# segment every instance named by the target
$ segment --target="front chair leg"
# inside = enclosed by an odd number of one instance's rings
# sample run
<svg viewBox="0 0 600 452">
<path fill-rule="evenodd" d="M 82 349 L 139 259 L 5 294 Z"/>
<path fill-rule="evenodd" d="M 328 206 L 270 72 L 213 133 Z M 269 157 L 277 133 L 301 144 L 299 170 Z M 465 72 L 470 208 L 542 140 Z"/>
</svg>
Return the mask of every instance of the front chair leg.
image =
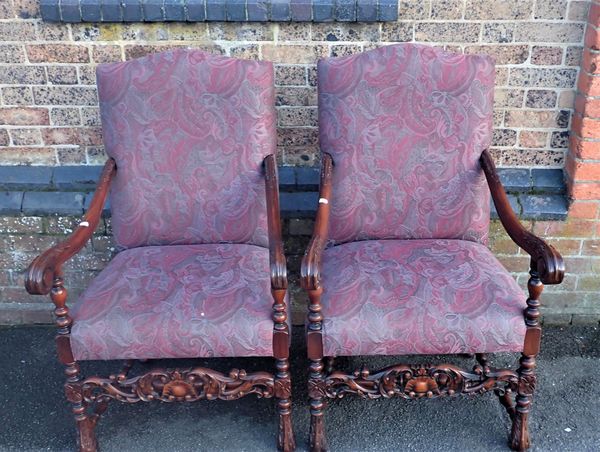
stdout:
<svg viewBox="0 0 600 452">
<path fill-rule="evenodd" d="M 324 399 L 324 386 L 323 369 L 324 367 L 322 358 L 311 360 L 310 369 L 309 387 L 310 407 L 311 417 L 309 439 L 311 452 L 325 452 L 327 449 L 327 443 L 324 429 L 323 412 L 326 406 Z"/>
<path fill-rule="evenodd" d="M 278 449 L 285 452 L 290 452 L 294 451 L 296 446 L 291 417 L 291 384 L 289 372 L 289 359 L 276 359 L 277 374 L 276 377 L 276 396 L 278 400 L 279 426 L 278 433 Z"/>
<path fill-rule="evenodd" d="M 536 383 L 535 367 L 536 363 L 536 357 L 539 352 L 541 336 L 541 330 L 539 326 L 539 316 L 540 296 L 543 289 L 543 285 L 536 270 L 532 268 L 528 285 L 529 298 L 527 300 L 527 307 L 525 311 L 525 319 L 527 327 L 525 341 L 524 350 L 520 359 L 520 365 L 518 371 L 519 378 L 517 387 L 516 404 L 511 433 L 510 446 L 513 450 L 524 451 L 530 447 L 530 439 L 528 427 L 528 419 Z"/>
</svg>

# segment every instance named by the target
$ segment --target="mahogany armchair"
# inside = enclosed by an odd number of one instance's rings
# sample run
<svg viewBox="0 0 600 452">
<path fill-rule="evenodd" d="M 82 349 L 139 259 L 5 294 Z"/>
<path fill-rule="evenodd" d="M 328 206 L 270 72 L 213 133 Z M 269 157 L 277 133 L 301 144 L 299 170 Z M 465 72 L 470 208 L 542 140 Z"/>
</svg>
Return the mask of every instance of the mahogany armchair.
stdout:
<svg viewBox="0 0 600 452">
<path fill-rule="evenodd" d="M 70 237 L 35 259 L 27 272 L 26 287 L 31 294 L 49 294 L 55 305 L 58 357 L 66 367 L 65 390 L 77 423 L 79 450 L 96 451 L 95 425 L 111 399 L 129 403 L 141 401 L 190 402 L 205 399 L 233 400 L 250 394 L 278 400 L 279 425 L 278 448 L 291 452 L 295 447 L 291 421 L 291 392 L 289 366 L 290 327 L 288 323 L 287 280 L 280 226 L 276 159 L 276 115 L 274 107 L 273 68 L 270 63 L 239 60 L 194 50 L 175 50 L 126 62 L 99 66 L 97 72 L 104 140 L 109 157 L 88 212 Z M 67 295 L 61 269 L 67 260 L 81 250 L 97 226 L 110 188 L 113 234 L 118 253 L 89 286 L 72 309 L 67 308 Z M 135 376 L 128 375 L 136 359 L 245 357 L 275 357 L 275 372 L 232 370 L 227 375 L 208 368 L 155 368 Z M 106 377 L 80 375 L 80 360 L 126 360 L 122 371 Z"/>
<path fill-rule="evenodd" d="M 513 421 L 509 447 L 520 451 L 529 447 L 527 420 L 536 383 L 535 362 L 540 346 L 539 305 L 543 284 L 560 284 L 564 273 L 563 259 L 555 249 L 522 227 L 512 210 L 487 149 L 492 132 L 494 64 L 487 56 L 454 54 L 423 45 L 404 44 L 384 47 L 357 55 L 321 60 L 318 65 L 319 119 L 322 160 L 320 195 L 314 233 L 302 263 L 302 283 L 310 298 L 307 329 L 307 344 L 310 363 L 309 390 L 311 417 L 310 447 L 313 452 L 327 450 L 323 419 L 326 401 L 354 393 L 368 399 L 399 397 L 412 399 L 495 392 Z M 490 192 L 499 216 L 510 237 L 531 257 L 528 298 L 486 246 L 490 214 Z M 478 363 L 470 370 L 449 364 L 416 365 L 398 364 L 373 373 L 365 367 L 350 373 L 335 369 L 334 357 L 372 355 L 446 355 L 474 353 Z M 521 352 L 518 370 L 491 368 L 487 354 L 496 352 Z"/>
</svg>

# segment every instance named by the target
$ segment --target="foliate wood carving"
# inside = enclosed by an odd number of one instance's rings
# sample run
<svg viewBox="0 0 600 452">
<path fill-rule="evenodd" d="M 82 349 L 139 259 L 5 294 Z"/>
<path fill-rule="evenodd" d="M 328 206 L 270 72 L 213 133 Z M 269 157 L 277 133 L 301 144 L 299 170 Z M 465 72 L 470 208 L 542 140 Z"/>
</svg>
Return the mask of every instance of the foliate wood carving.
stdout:
<svg viewBox="0 0 600 452">
<path fill-rule="evenodd" d="M 91 403 L 106 398 L 116 399 L 122 402 L 131 403 L 157 400 L 165 402 L 190 402 L 205 399 L 235 400 L 253 393 L 259 397 L 272 398 L 275 394 L 274 378 L 272 374 L 264 372 L 247 373 L 243 370 L 233 369 L 228 375 L 206 368 L 198 367 L 192 369 L 180 370 L 169 370 L 157 369 L 140 376 L 124 379 L 112 375 L 108 378 L 92 377 L 75 384 L 80 387 L 67 390 L 67 395 L 72 394 L 75 398 L 78 391 L 86 402 Z"/>
<path fill-rule="evenodd" d="M 373 374 L 366 368 L 355 371 L 352 375 L 339 372 L 334 372 L 321 381 L 315 379 L 309 383 L 310 398 L 328 397 L 333 398 L 340 398 L 349 392 L 370 399 L 400 397 L 409 399 L 432 398 L 462 394 L 476 394 L 494 390 L 513 391 L 517 388 L 518 376 L 516 372 L 506 369 L 499 370 L 491 369 L 485 373 L 481 366 L 477 366 L 471 371 L 467 371 L 455 366 L 449 365 L 432 366 L 428 365 L 395 365 Z"/>
</svg>

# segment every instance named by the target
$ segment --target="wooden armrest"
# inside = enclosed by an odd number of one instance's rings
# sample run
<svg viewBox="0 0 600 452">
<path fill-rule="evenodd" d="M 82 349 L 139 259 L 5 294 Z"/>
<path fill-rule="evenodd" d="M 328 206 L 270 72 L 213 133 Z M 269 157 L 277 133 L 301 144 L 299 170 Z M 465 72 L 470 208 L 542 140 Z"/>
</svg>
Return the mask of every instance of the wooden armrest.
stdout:
<svg viewBox="0 0 600 452">
<path fill-rule="evenodd" d="M 111 157 L 105 164 L 96 190 L 89 208 L 80 224 L 66 240 L 59 243 L 34 259 L 27 270 L 25 281 L 25 288 L 31 294 L 45 295 L 51 291 L 55 276 L 60 275 L 61 265 L 82 249 L 87 241 L 91 238 L 100 220 L 112 178 L 116 171 L 116 163 Z"/>
<path fill-rule="evenodd" d="M 287 270 L 282 237 L 281 228 L 278 179 L 276 157 L 272 154 L 264 158 L 267 212 L 268 224 L 268 232 L 270 263 L 271 283 L 272 289 L 287 289 Z"/>
<path fill-rule="evenodd" d="M 514 242 L 531 256 L 533 268 L 539 273 L 541 281 L 545 284 L 560 284 L 563 280 L 565 269 L 563 260 L 560 254 L 550 245 L 524 228 L 511 208 L 508 198 L 498 175 L 492 158 L 488 151 L 484 150 L 480 158 L 480 162 L 488 183 L 494 204 L 501 222 L 508 234 Z"/>
<path fill-rule="evenodd" d="M 301 283 L 302 287 L 308 290 L 314 290 L 320 288 L 321 256 L 323 251 L 327 243 L 329 223 L 329 215 L 331 203 L 333 160 L 330 154 L 324 153 L 323 155 L 321 172 L 319 202 L 316 217 L 313 235 L 303 258 L 301 268 Z"/>
</svg>

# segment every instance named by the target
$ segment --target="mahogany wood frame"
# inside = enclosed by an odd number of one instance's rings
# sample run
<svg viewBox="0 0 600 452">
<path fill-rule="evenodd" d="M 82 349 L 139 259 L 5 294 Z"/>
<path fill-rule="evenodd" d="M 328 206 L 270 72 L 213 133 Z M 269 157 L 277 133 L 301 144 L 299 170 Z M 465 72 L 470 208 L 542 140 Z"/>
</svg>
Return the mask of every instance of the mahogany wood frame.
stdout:
<svg viewBox="0 0 600 452">
<path fill-rule="evenodd" d="M 59 361 L 65 365 L 66 382 L 65 387 L 66 398 L 71 404 L 78 431 L 77 444 L 81 452 L 97 451 L 98 445 L 95 434 L 95 427 L 100 417 L 106 410 L 110 399 L 128 403 L 157 400 L 168 402 L 188 402 L 205 399 L 233 400 L 255 393 L 258 397 L 277 398 L 279 421 L 277 445 L 280 450 L 290 452 L 295 449 L 295 440 L 291 420 L 291 383 L 289 369 L 289 348 L 291 336 L 287 321 L 288 312 L 285 297 L 287 289 L 286 261 L 283 252 L 279 206 L 278 179 L 275 155 L 268 155 L 263 162 L 265 178 L 270 264 L 271 294 L 273 298 L 273 347 L 276 369 L 275 374 L 263 371 L 248 373 L 243 370 L 232 369 L 228 375 L 206 368 L 199 367 L 182 369 L 153 369 L 139 376 L 128 377 L 135 360 L 127 360 L 118 375 L 82 378 L 79 365 L 72 355 L 70 333 L 73 322 L 66 304 L 67 292 L 63 280 L 62 265 L 70 258 L 80 251 L 91 237 L 100 220 L 111 182 L 117 171 L 116 162 L 111 158 L 106 162 L 91 204 L 81 223 L 68 238 L 34 259 L 27 271 L 25 286 L 30 294 L 49 295 L 55 306 L 54 312 L 58 329 L 56 340 Z"/>
<path fill-rule="evenodd" d="M 412 366 L 402 364 L 389 367 L 373 374 L 365 367 L 350 374 L 334 370 L 333 357 L 323 356 L 322 329 L 323 317 L 321 303 L 323 288 L 321 278 L 321 257 L 327 243 L 334 163 L 331 155 L 323 153 L 320 186 L 320 197 L 313 235 L 302 262 L 301 271 L 301 285 L 307 290 L 309 298 L 307 338 L 308 357 L 310 361 L 309 390 L 311 419 L 310 430 L 310 451 L 317 452 L 328 450 L 322 416 L 328 399 L 340 398 L 349 393 L 368 399 L 398 397 L 415 399 L 480 393 L 494 391 L 507 411 L 512 421 L 509 445 L 512 449 L 522 451 L 529 447 L 528 417 L 536 382 L 535 361 L 540 348 L 541 332 L 539 321 L 540 297 L 544 284 L 561 284 L 565 269 L 561 255 L 552 247 L 523 227 L 513 212 L 489 151 L 484 150 L 480 158 L 480 163 L 486 177 L 495 206 L 502 224 L 513 241 L 531 256 L 527 306 L 524 312 L 526 331 L 523 350 L 517 370 L 490 368 L 486 354 L 476 354 L 477 363 L 471 372 L 449 364 Z M 328 363 L 324 366 L 324 358 L 328 358 Z"/>
</svg>

